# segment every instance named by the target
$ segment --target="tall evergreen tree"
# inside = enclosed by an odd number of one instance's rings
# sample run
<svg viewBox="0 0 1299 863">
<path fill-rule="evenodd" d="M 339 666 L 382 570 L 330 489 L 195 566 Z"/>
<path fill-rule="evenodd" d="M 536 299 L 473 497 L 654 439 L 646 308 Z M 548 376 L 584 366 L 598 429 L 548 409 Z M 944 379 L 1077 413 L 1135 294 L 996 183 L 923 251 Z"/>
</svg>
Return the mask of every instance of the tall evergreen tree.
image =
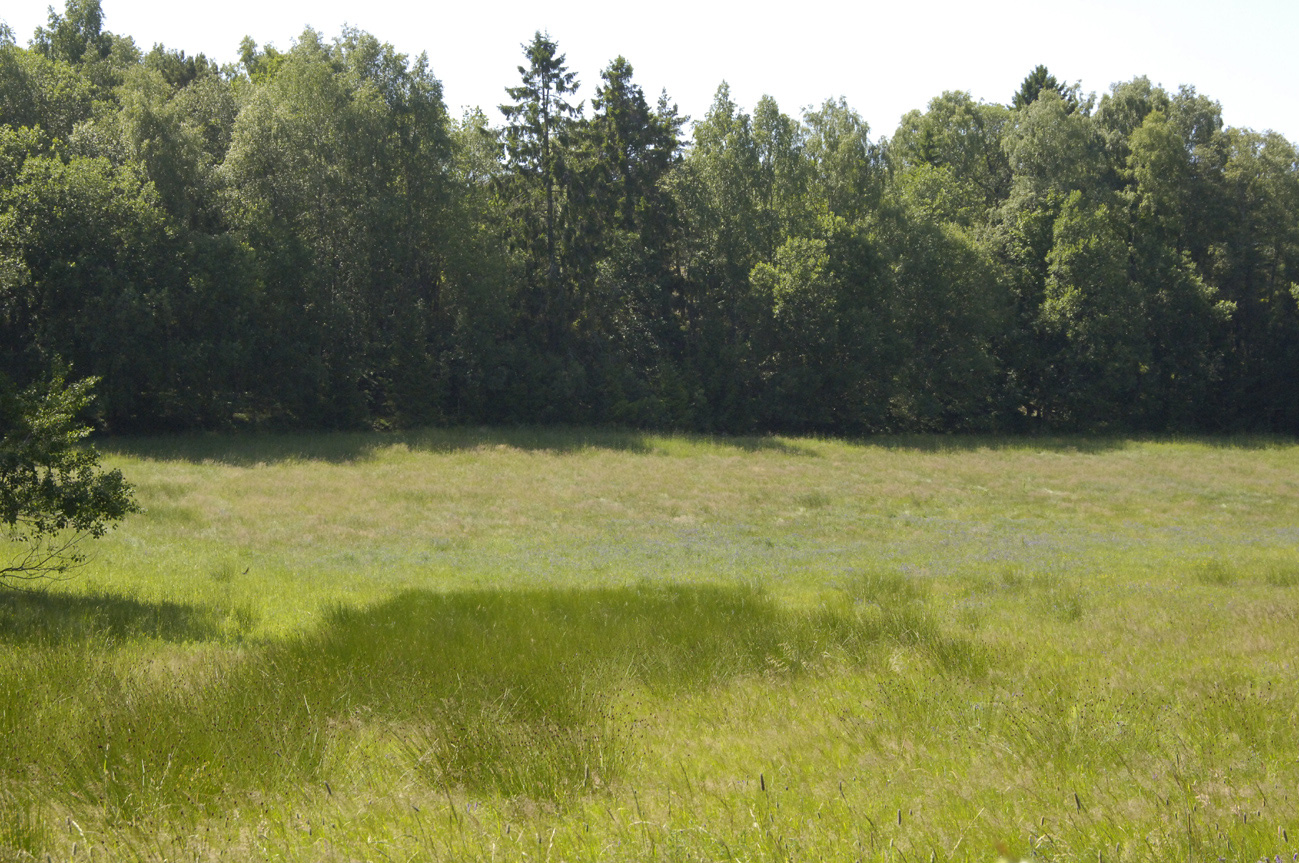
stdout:
<svg viewBox="0 0 1299 863">
<path fill-rule="evenodd" d="M 665 99 L 659 111 L 651 108 L 633 77 L 632 65 L 619 56 L 601 73 L 602 82 L 592 99 L 593 115 L 578 138 L 567 180 L 567 193 L 573 210 L 566 233 L 568 272 L 579 306 L 578 330 L 584 359 L 600 392 L 592 396 L 603 412 L 622 422 L 662 424 L 663 412 L 654 381 L 671 362 L 669 352 L 675 333 L 671 301 L 674 283 L 670 258 L 674 210 L 662 182 L 679 160 L 679 121 Z"/>
<path fill-rule="evenodd" d="M 506 134 L 506 154 L 511 165 L 521 177 L 540 187 L 544 195 L 544 214 L 542 219 L 545 239 L 546 277 L 553 289 L 559 282 L 556 248 L 556 187 L 563 165 L 563 147 L 567 143 L 569 126 L 581 114 L 581 103 L 573 104 L 565 98 L 575 94 L 580 86 L 576 74 L 567 69 L 565 55 L 559 54 L 557 44 L 539 30 L 530 44 L 522 46 L 529 65 L 517 67 L 522 80 L 519 86 L 506 89 L 512 103 L 499 106 L 509 125 Z"/>
<path fill-rule="evenodd" d="M 1080 107 L 1074 89 L 1062 85 L 1049 71 L 1045 65 L 1038 65 L 1024 80 L 1012 100 L 1012 108 L 1021 109 L 1033 103 L 1045 90 L 1053 91 L 1063 99 L 1070 113 Z"/>
</svg>

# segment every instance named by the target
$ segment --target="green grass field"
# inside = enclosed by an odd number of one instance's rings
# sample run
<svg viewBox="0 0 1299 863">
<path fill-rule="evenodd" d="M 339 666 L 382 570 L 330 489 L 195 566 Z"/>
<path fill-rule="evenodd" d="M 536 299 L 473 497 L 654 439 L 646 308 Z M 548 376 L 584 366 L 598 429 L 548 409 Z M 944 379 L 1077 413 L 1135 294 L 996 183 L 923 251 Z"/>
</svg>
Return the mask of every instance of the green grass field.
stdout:
<svg viewBox="0 0 1299 863">
<path fill-rule="evenodd" d="M 452 430 L 416 433 L 112 440 L 100 449 L 135 485 L 143 510 L 98 545 L 91 564 L 36 594 L 0 591 L 0 861 L 820 860 L 1291 861 L 1299 851 L 1299 444 L 1277 439 L 1198 440 L 903 438 L 856 443 L 794 438 L 716 439 L 609 432 Z"/>
</svg>

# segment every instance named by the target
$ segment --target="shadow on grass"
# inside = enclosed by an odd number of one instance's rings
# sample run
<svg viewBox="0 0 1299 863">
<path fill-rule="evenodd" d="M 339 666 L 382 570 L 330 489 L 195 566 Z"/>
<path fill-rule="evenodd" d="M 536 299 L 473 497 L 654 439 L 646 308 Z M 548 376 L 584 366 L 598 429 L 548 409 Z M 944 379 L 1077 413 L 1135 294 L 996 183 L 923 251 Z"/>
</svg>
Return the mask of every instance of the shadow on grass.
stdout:
<svg viewBox="0 0 1299 863">
<path fill-rule="evenodd" d="M 683 450 L 776 454 L 813 457 L 821 455 L 819 444 L 836 438 L 796 438 L 760 435 L 716 436 L 681 433 L 655 433 L 632 430 L 541 426 L 537 427 L 470 427 L 432 428 L 400 432 L 222 433 L 183 434 L 154 437 L 104 438 L 97 443 L 105 453 L 153 460 L 250 466 L 296 461 L 347 463 L 368 460 L 384 449 L 402 446 L 412 451 L 443 454 L 494 449 L 566 454 L 595 450 L 647 455 L 672 451 L 678 443 Z M 1266 450 L 1295 446 L 1295 438 L 1273 435 L 1177 436 L 1137 435 L 1048 435 L 902 434 L 837 439 L 852 445 L 900 451 L 943 453 L 975 452 L 981 450 L 1070 454 L 1103 454 L 1149 443 L 1179 443 L 1238 450 Z"/>
<path fill-rule="evenodd" d="M 795 673 L 817 662 L 831 641 L 851 650 L 849 634 L 818 619 L 786 611 L 763 592 L 746 588 L 696 586 L 586 590 L 481 591 L 447 594 L 411 591 L 369 610 L 338 609 L 317 635 L 284 647 L 274 658 L 275 666 L 293 669 L 293 679 L 326 683 L 305 700 L 342 707 L 345 714 L 363 712 L 391 724 L 411 767 L 432 787 L 451 785 L 477 792 L 558 800 L 603 786 L 619 776 L 628 753 L 629 719 L 617 713 L 617 693 L 629 685 L 667 693 L 703 689 L 744 674 Z M 327 682 L 347 680 L 343 689 Z"/>
<path fill-rule="evenodd" d="M 341 464 L 367 460 L 385 448 L 404 447 L 412 451 L 443 454 L 494 449 L 566 454 L 595 450 L 647 455 L 664 452 L 663 441 L 680 440 L 687 444 L 750 452 L 772 452 L 790 455 L 817 455 L 814 448 L 796 442 L 767 436 L 721 437 L 690 435 L 661 435 L 629 430 L 552 427 L 488 428 L 479 427 L 458 427 L 395 432 L 236 433 L 185 434 L 156 437 L 103 438 L 96 443 L 104 453 L 144 459 L 243 466 L 296 461 L 316 461 Z"/>
<path fill-rule="evenodd" d="M 219 637 L 221 628 L 212 611 L 171 602 L 144 602 L 131 597 L 110 594 L 70 595 L 41 589 L 31 590 L 0 589 L 0 643 L 35 643 L 47 645 L 71 644 L 91 640 L 157 639 L 168 642 L 186 642 L 207 640 Z"/>
<path fill-rule="evenodd" d="M 856 445 L 902 451 L 945 453 L 975 452 L 983 450 L 1017 452 L 1046 452 L 1060 454 L 1101 454 L 1129 449 L 1146 444 L 1183 444 L 1222 449 L 1257 451 L 1293 447 L 1297 442 L 1295 438 L 1277 435 L 1228 435 L 1218 436 L 1154 435 L 1022 435 L 930 434 L 926 435 L 887 435 L 850 439 Z"/>
<path fill-rule="evenodd" d="M 618 778 L 634 748 L 633 717 L 626 715 L 624 695 L 648 692 L 666 697 L 725 684 L 739 676 L 794 676 L 832 660 L 856 664 L 880 644 L 907 644 L 931 656 L 937 666 L 959 674 L 972 647 L 942 634 L 926 609 L 924 590 L 899 577 L 857 583 L 834 608 L 792 611 L 754 587 L 688 586 L 450 593 L 406 592 L 372 608 L 333 610 L 318 630 L 288 640 L 254 644 L 141 673 L 121 669 L 78 646 L 27 651 L 10 667 L 0 667 L 0 726 L 10 747 L 0 753 L 0 772 L 22 765 L 33 795 L 57 787 L 70 807 L 88 805 L 127 823 L 155 812 L 222 807 L 232 793 L 265 793 L 326 781 L 330 765 L 357 746 L 377 747 L 398 757 L 430 787 L 561 802 L 605 787 Z M 84 617 L 124 630 L 193 634 L 203 622 L 169 606 L 151 607 L 129 601 L 18 597 L 25 616 L 47 613 L 55 633 Z"/>
</svg>

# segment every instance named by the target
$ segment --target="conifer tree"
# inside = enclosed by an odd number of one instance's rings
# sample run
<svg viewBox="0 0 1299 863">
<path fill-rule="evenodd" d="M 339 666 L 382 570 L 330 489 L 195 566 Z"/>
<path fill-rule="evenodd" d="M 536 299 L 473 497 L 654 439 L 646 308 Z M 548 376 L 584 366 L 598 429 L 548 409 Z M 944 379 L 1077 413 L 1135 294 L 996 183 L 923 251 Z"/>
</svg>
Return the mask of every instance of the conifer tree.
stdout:
<svg viewBox="0 0 1299 863">
<path fill-rule="evenodd" d="M 1073 88 L 1063 86 L 1048 70 L 1045 65 L 1038 65 L 1023 81 L 1019 90 L 1015 95 L 1011 106 L 1017 109 L 1023 108 L 1033 103 L 1044 90 L 1053 90 L 1064 100 L 1070 112 L 1076 110 L 1078 103 Z"/>
<path fill-rule="evenodd" d="M 544 194 L 543 226 L 546 243 L 546 277 L 552 288 L 558 284 L 558 267 L 556 255 L 556 184 L 563 165 L 563 146 L 567 140 L 568 127 L 581 113 L 581 103 L 572 104 L 565 98 L 576 93 L 579 86 L 576 74 L 567 69 L 565 55 L 559 54 L 557 44 L 538 30 L 531 44 L 522 46 L 529 65 L 517 67 L 522 79 L 519 86 L 506 89 L 512 103 L 499 106 L 509 124 L 506 133 L 506 155 L 513 169 L 528 182 L 540 187 Z"/>
</svg>

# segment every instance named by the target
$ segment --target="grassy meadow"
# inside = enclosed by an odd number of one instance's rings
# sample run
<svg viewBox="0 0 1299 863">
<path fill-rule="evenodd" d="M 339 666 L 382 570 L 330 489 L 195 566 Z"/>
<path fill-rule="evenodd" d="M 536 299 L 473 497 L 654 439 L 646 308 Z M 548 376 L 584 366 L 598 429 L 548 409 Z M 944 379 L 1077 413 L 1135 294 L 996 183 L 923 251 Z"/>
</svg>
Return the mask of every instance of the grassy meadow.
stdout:
<svg viewBox="0 0 1299 863">
<path fill-rule="evenodd" d="M 98 544 L 91 564 L 33 594 L 0 590 L 0 860 L 983 861 L 1292 861 L 1299 852 L 1299 444 L 1274 438 L 1205 440 L 902 438 L 855 442 L 790 438 L 717 439 L 613 432 L 464 430 L 415 433 L 131 439 L 101 444 L 106 463 L 126 473 L 144 510 Z"/>
</svg>

